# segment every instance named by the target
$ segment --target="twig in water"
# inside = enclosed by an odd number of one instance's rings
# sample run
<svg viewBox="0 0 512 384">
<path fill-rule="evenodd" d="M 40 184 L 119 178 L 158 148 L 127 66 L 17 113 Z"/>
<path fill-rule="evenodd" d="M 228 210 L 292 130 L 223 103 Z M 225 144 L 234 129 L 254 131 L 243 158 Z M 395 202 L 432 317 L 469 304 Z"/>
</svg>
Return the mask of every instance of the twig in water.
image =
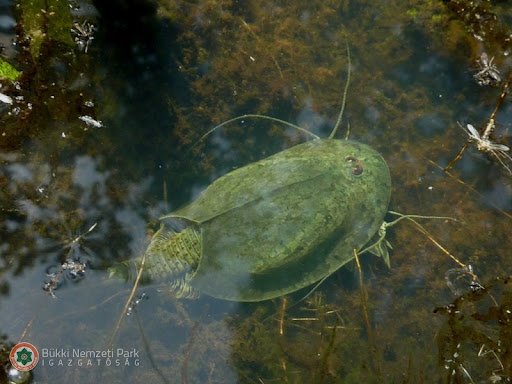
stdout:
<svg viewBox="0 0 512 384">
<path fill-rule="evenodd" d="M 149 341 L 147 339 L 143 329 L 142 324 L 140 320 L 138 315 L 137 314 L 135 315 L 137 322 L 137 323 L 141 336 L 145 350 L 149 360 L 152 367 L 160 378 L 162 383 L 168 384 L 170 383 L 166 376 L 165 375 L 156 364 L 153 358 L 153 354 L 152 354 Z"/>
<path fill-rule="evenodd" d="M 284 337 L 284 320 L 286 312 L 287 304 L 287 298 L 285 297 L 281 299 L 281 304 L 279 320 L 279 325 L 278 334 L 280 338 Z M 285 377 L 285 382 L 288 382 L 287 366 L 286 361 L 281 355 L 280 357 L 280 364 L 283 371 L 284 379 Z"/>
<path fill-rule="evenodd" d="M 195 322 L 192 328 L 191 328 L 189 340 L 185 348 L 183 361 L 180 369 L 181 375 L 181 384 L 188 384 L 188 364 L 192 348 L 195 341 L 195 337 L 197 333 L 197 330 L 199 326 L 199 322 Z"/>
<path fill-rule="evenodd" d="M 363 314 L 368 337 L 369 341 L 371 345 L 371 351 L 373 355 L 373 360 L 375 372 L 377 377 L 381 377 L 381 364 L 380 359 L 378 355 L 378 350 L 373 329 L 371 325 L 370 318 L 368 312 L 368 294 L 366 288 L 364 284 L 363 274 L 360 262 L 358 257 L 358 253 L 355 248 L 353 251 L 359 276 L 359 281 L 363 311 Z"/>
<path fill-rule="evenodd" d="M 20 342 L 24 340 L 27 334 L 30 329 L 35 318 L 34 316 L 27 324 L 24 329 L 21 335 L 20 336 L 18 341 Z"/>
<path fill-rule="evenodd" d="M 484 197 L 485 196 L 470 185 L 464 182 L 464 181 L 457 177 L 447 170 L 448 167 L 443 169 L 440 165 L 430 159 L 426 159 L 429 163 L 433 165 L 439 169 L 444 171 L 448 176 L 457 182 L 470 190 L 470 191 L 475 193 L 478 197 L 483 199 Z M 492 202 L 492 201 L 487 200 L 486 203 L 505 216 L 510 219 L 512 219 L 512 215 L 504 211 L 493 203 Z"/>
<path fill-rule="evenodd" d="M 116 324 L 116 326 L 108 344 L 109 348 L 111 348 L 114 342 L 114 340 L 119 330 L 123 320 L 134 297 L 140 280 L 144 269 L 147 253 L 146 251 L 142 258 L 137 276 L 129 296 L 121 313 Z"/>
<path fill-rule="evenodd" d="M 247 23 L 242 19 L 241 22 L 242 24 L 249 32 L 258 42 L 259 43 L 261 43 L 261 39 L 259 37 Z M 267 49 L 267 52 L 271 58 L 278 71 L 281 78 L 282 79 L 284 79 L 283 73 L 281 68 L 275 57 Z"/>
</svg>

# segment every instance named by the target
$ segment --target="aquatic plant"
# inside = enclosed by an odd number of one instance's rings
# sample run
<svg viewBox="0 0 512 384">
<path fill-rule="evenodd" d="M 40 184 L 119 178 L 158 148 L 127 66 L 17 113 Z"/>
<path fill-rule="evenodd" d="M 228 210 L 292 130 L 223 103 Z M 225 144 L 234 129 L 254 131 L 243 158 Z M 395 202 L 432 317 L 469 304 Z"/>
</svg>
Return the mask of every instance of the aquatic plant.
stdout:
<svg viewBox="0 0 512 384">
<path fill-rule="evenodd" d="M 19 0 L 18 4 L 20 24 L 24 35 L 28 40 L 29 50 L 33 60 L 38 61 L 42 52 L 42 47 L 44 43 L 49 44 L 63 44 L 69 47 L 73 46 L 73 41 L 71 37 L 72 19 L 69 2 L 68 0 Z"/>
<path fill-rule="evenodd" d="M 0 56 L 0 79 L 8 80 L 13 81 L 17 80 L 20 76 L 22 72 L 19 71 L 6 61 L 2 58 Z"/>
<path fill-rule="evenodd" d="M 465 292 L 460 295 L 451 303 L 445 306 L 436 308 L 434 312 L 443 315 L 445 320 L 439 330 L 437 340 L 440 366 L 445 370 L 445 382 L 450 383 L 502 382 L 506 383 L 512 381 L 512 362 L 510 354 L 511 343 L 510 338 L 512 327 L 512 282 L 510 277 L 497 277 L 476 287 L 467 287 Z"/>
</svg>

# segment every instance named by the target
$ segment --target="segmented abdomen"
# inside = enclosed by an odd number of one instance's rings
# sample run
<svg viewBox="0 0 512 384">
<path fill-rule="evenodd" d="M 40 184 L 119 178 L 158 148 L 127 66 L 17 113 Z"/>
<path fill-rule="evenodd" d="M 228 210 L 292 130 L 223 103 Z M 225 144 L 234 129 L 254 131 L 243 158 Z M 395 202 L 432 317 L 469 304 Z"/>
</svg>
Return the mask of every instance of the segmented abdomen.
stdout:
<svg viewBox="0 0 512 384">
<path fill-rule="evenodd" d="M 157 232 L 153 237 L 146 251 L 146 257 L 144 269 L 144 275 L 153 281 L 158 282 L 166 281 L 170 282 L 178 280 L 193 272 L 197 267 L 201 254 L 201 241 L 200 232 L 196 228 L 190 227 L 186 228 L 180 232 L 175 232 L 163 227 Z"/>
</svg>

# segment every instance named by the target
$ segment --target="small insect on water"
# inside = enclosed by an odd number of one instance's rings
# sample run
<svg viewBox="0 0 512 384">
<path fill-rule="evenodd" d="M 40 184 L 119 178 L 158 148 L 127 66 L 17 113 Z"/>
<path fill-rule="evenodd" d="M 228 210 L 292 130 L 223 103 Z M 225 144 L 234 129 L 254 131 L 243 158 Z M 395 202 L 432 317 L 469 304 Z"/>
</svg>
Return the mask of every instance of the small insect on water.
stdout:
<svg viewBox="0 0 512 384">
<path fill-rule="evenodd" d="M 495 57 L 489 58 L 487 53 L 483 52 L 480 57 L 477 61 L 477 72 L 472 76 L 477 82 L 480 86 L 496 86 L 502 81 L 499 70 L 493 62 Z"/>
<path fill-rule="evenodd" d="M 469 137 L 467 142 L 462 146 L 458 153 L 448 164 L 444 169 L 446 171 L 453 167 L 461 158 L 469 143 L 474 142 L 478 150 L 486 153 L 497 159 L 500 164 L 506 169 L 509 174 L 512 174 L 512 168 L 506 163 L 512 161 L 512 157 L 507 152 L 511 149 L 507 146 L 493 142 L 490 138 L 494 131 L 496 126 L 496 118 L 497 114 L 504 102 L 512 82 L 512 75 L 511 73 L 502 86 L 501 92 L 495 107 L 490 116 L 483 130 L 482 134 L 471 124 L 467 124 L 464 128 L 459 122 L 458 124 L 466 133 Z"/>
<path fill-rule="evenodd" d="M 491 132 L 494 128 L 494 123 L 492 120 L 489 124 L 490 129 L 486 129 L 482 135 L 478 131 L 472 124 L 466 124 L 465 130 L 469 137 L 469 140 L 475 143 L 478 150 L 489 154 L 495 157 L 502 166 L 512 175 L 512 171 L 507 162 L 512 162 L 512 158 L 507 152 L 511 149 L 505 145 L 492 142 L 489 138 L 487 132 Z"/>
<path fill-rule="evenodd" d="M 87 53 L 90 45 L 94 39 L 94 33 L 96 29 L 94 25 L 86 20 L 81 23 L 77 22 L 73 23 L 73 27 L 71 30 L 74 40 L 79 50 L 85 53 Z"/>
<path fill-rule="evenodd" d="M 495 150 L 504 152 L 509 151 L 509 147 L 505 145 L 495 143 L 489 140 L 489 139 L 485 134 L 481 136 L 474 126 L 471 124 L 466 124 L 467 133 L 468 133 L 470 140 L 476 142 L 477 149 L 481 151 L 488 151 L 490 152 Z"/>
</svg>

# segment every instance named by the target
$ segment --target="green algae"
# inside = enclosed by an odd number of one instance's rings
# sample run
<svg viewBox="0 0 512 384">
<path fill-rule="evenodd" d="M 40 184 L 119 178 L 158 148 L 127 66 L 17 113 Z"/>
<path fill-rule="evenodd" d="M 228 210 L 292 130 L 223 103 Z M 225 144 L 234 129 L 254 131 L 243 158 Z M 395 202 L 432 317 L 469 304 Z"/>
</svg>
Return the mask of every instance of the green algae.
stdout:
<svg viewBox="0 0 512 384">
<path fill-rule="evenodd" d="M 8 80 L 13 81 L 17 80 L 21 75 L 21 72 L 19 71 L 13 66 L 6 61 L 4 59 L 0 58 L 0 79 L 4 79 Z"/>
<path fill-rule="evenodd" d="M 19 8 L 22 27 L 25 37 L 29 39 L 29 48 L 31 55 L 34 60 L 38 60 L 40 56 L 43 43 L 48 42 L 60 43 L 69 46 L 73 46 L 73 41 L 71 36 L 72 20 L 70 10 L 69 1 L 65 0 L 19 0 Z"/>
<path fill-rule="evenodd" d="M 49 129 L 48 136 L 63 137 L 63 131 L 53 130 L 50 127 L 63 126 L 68 121 L 78 125 L 77 117 L 85 113 L 94 117 L 94 107 L 83 106 L 92 82 L 80 78 L 90 65 L 88 57 L 84 55 L 77 61 L 76 46 L 70 33 L 74 23 L 69 2 L 60 0 L 43 1 L 31 0 L 20 0 L 16 5 L 14 12 L 18 22 L 17 27 L 18 37 L 17 46 L 19 50 L 16 59 L 23 71 L 17 75 L 15 113 L 5 114 L 0 117 L 4 130 L 0 145 L 3 149 L 14 148 L 25 140 Z M 79 111 L 76 107 L 82 104 Z M 66 143 L 62 140 L 54 142 Z M 51 122 L 47 116 L 52 116 Z"/>
<path fill-rule="evenodd" d="M 481 284 L 475 285 L 472 290 L 462 293 L 452 302 L 448 305 L 436 308 L 434 312 L 443 316 L 443 321 L 436 339 L 439 353 L 439 365 L 446 370 L 445 382 L 464 382 L 470 378 L 474 382 L 497 382 L 510 380 L 512 376 L 512 359 L 510 355 L 511 345 L 510 337 L 512 333 L 511 321 L 512 295 L 512 281 L 510 277 L 497 277 Z"/>
</svg>

